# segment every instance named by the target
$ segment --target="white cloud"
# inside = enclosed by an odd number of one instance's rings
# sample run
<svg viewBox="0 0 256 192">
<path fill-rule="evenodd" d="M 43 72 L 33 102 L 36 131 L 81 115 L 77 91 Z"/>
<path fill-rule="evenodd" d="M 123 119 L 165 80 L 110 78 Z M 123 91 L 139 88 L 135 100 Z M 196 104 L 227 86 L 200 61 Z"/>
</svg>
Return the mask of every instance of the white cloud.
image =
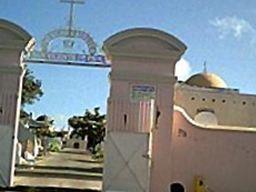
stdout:
<svg viewBox="0 0 256 192">
<path fill-rule="evenodd" d="M 190 63 L 188 61 L 183 58 L 182 58 L 177 62 L 175 70 L 175 74 L 178 78 L 178 80 L 182 80 L 183 81 L 187 79 L 190 75 L 191 71 Z"/>
<path fill-rule="evenodd" d="M 222 38 L 223 38 L 230 35 L 238 39 L 244 35 L 245 34 L 254 34 L 255 32 L 255 30 L 251 24 L 247 21 L 243 19 L 238 18 L 235 16 L 232 17 L 216 18 L 215 19 L 210 21 L 210 24 L 216 27 L 218 30 L 220 34 L 219 37 Z"/>
</svg>

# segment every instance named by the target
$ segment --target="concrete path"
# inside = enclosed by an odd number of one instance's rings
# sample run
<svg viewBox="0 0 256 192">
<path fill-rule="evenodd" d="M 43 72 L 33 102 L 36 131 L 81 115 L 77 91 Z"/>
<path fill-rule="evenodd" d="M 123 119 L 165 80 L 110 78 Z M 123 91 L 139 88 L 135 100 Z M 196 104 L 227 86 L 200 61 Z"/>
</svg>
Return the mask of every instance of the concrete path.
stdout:
<svg viewBox="0 0 256 192">
<path fill-rule="evenodd" d="M 65 149 L 58 153 L 51 153 L 46 157 L 42 160 L 38 161 L 34 166 L 20 166 L 16 168 L 15 175 L 15 186 L 49 187 L 58 187 L 80 189 L 88 189 L 101 190 L 102 182 L 102 163 L 94 160 L 86 152 L 79 150 L 69 149 Z"/>
</svg>

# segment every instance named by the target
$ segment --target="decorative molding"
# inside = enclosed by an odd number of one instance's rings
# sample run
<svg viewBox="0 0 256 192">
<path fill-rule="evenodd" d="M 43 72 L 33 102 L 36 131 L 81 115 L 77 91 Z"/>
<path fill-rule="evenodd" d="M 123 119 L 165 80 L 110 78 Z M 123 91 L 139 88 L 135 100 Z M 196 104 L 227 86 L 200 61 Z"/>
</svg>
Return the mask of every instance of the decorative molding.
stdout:
<svg viewBox="0 0 256 192">
<path fill-rule="evenodd" d="M 185 52 L 186 48 L 187 48 L 186 45 L 179 40 L 175 37 L 167 33 L 160 30 L 149 28 L 132 28 L 134 29 L 130 29 L 122 31 L 112 36 L 105 41 L 104 42 L 104 48 L 108 49 L 109 48 L 113 46 L 119 42 L 125 39 L 127 39 L 133 37 L 139 37 L 137 36 L 144 37 L 149 37 L 156 38 L 175 46 L 179 51 L 184 52 Z"/>
<path fill-rule="evenodd" d="M 171 53 L 167 55 L 166 54 L 156 53 L 158 54 L 153 53 L 149 53 L 145 54 L 141 53 L 134 53 L 128 52 L 130 53 L 124 52 L 119 51 L 117 52 L 112 52 L 111 55 L 112 59 L 114 57 L 125 57 L 138 58 L 155 59 L 160 59 L 167 60 L 176 59 L 177 57 L 180 58 L 180 52 L 178 51 L 173 50 L 169 52 Z"/>
<path fill-rule="evenodd" d="M 112 72 L 114 71 L 110 72 L 109 76 L 111 80 L 115 80 L 130 81 L 137 81 L 153 83 L 166 83 L 170 84 L 176 82 L 176 80 L 175 76 L 167 76 L 151 74 L 140 73 L 136 72 L 124 71 Z"/>
</svg>

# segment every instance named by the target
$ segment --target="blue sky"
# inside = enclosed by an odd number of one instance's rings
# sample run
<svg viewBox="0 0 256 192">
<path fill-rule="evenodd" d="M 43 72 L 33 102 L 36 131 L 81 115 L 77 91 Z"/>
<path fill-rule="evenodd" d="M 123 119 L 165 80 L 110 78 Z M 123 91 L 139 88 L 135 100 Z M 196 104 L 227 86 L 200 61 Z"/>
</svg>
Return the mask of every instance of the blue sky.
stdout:
<svg viewBox="0 0 256 192">
<path fill-rule="evenodd" d="M 252 0 L 235 1 L 231 0 L 157 0 L 128 0 L 86 0 L 86 4 L 75 7 L 75 26 L 88 32 L 92 35 L 100 48 L 104 40 L 114 33 L 133 27 L 150 27 L 163 30 L 176 36 L 187 45 L 188 49 L 178 66 L 180 79 L 185 79 L 191 74 L 203 71 L 203 62 L 207 60 L 208 71 L 219 74 L 231 88 L 239 88 L 242 92 L 256 94 L 255 60 L 256 56 L 256 1 Z M 108 69 L 102 69 L 40 65 L 29 65 L 35 76 L 42 80 L 44 95 L 39 102 L 27 107 L 27 111 L 32 111 L 35 116 L 42 114 L 48 114 L 56 119 L 57 126 L 62 128 L 66 123 L 66 118 L 75 115 L 83 114 L 85 109 L 100 106 L 105 113 L 109 85 L 108 80 Z M 61 3 L 57 0 L 0 0 L 0 17 L 7 19 L 21 26 L 36 38 L 38 45 L 45 34 L 52 30 L 66 25 L 69 6 Z"/>
</svg>

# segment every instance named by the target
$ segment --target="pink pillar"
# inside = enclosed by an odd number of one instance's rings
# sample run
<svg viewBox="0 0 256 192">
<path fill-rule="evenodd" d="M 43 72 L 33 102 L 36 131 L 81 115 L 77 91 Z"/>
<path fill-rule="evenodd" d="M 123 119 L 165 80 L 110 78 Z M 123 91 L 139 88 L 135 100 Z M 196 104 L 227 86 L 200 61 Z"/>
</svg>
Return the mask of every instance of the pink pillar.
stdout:
<svg viewBox="0 0 256 192">
<path fill-rule="evenodd" d="M 0 87 L 0 153 L 0 186 L 6 187 L 7 186 L 11 186 L 13 183 L 14 169 L 16 153 L 16 149 L 17 135 L 19 120 L 20 109 L 21 93 L 21 89 L 23 73 L 23 67 L 21 58 L 24 51 L 29 51 L 34 42 L 32 38 L 28 33 L 18 26 L 8 21 L 0 19 Z"/>
<path fill-rule="evenodd" d="M 175 65 L 185 51 L 187 47 L 175 37 L 161 31 L 153 29 L 140 28 L 123 31 L 114 35 L 105 41 L 104 45 L 104 49 L 108 57 L 111 59 L 112 65 L 110 76 L 111 84 L 109 101 L 108 106 L 108 135 L 112 132 L 126 132 L 127 134 L 144 132 L 152 136 L 153 143 L 148 143 L 148 152 L 152 148 L 151 156 L 152 160 L 148 167 L 149 173 L 151 173 L 148 178 L 149 187 L 151 192 L 166 191 L 171 180 L 171 173 L 169 168 L 171 159 L 168 155 L 171 143 L 171 131 L 173 108 L 173 95 L 175 79 L 174 72 Z M 119 186 L 118 190 L 122 190 L 131 192 L 135 191 L 137 192 L 142 191 L 141 188 L 136 189 L 132 188 L 134 180 L 132 179 L 125 182 L 130 184 L 130 188 L 122 187 L 122 184 L 118 183 L 112 186 Z M 147 107 L 151 108 L 148 103 L 153 100 L 154 102 L 154 112 L 158 115 L 155 115 L 154 123 L 150 124 L 151 119 L 146 116 L 151 112 L 146 112 Z M 105 147 L 106 155 L 115 159 L 114 154 L 107 154 L 114 151 L 108 147 L 108 141 Z M 112 176 L 107 174 L 109 168 L 107 164 L 105 168 L 106 172 L 105 179 Z M 143 177 L 141 174 L 133 170 L 135 175 Z M 129 149 L 132 145 L 128 145 L 124 151 Z M 115 165 L 111 165 L 111 170 L 115 169 Z"/>
</svg>

